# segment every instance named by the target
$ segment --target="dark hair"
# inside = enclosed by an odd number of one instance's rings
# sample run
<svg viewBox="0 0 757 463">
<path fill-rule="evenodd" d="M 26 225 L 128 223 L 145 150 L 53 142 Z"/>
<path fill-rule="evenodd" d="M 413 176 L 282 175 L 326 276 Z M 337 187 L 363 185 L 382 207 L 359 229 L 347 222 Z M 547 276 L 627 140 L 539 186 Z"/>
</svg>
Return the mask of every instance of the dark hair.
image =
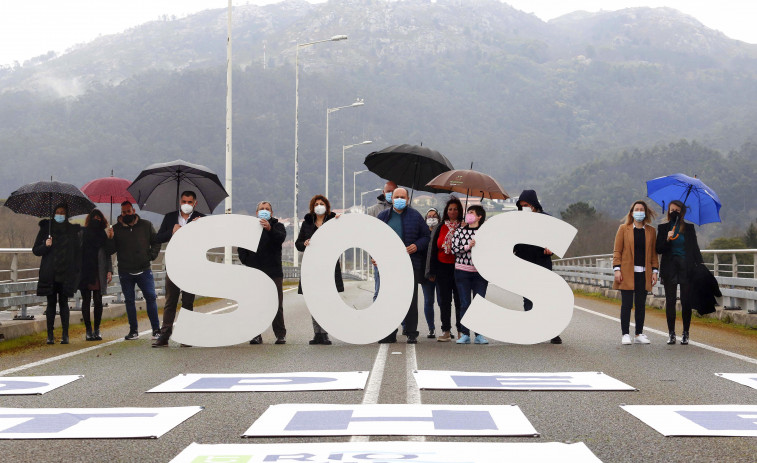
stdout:
<svg viewBox="0 0 757 463">
<path fill-rule="evenodd" d="M 87 216 L 85 220 L 84 226 L 87 227 L 89 226 L 91 221 L 95 216 L 99 216 L 101 221 L 102 228 L 105 228 L 107 226 L 107 222 L 102 212 L 98 209 L 93 209 Z"/>
<path fill-rule="evenodd" d="M 310 213 L 316 214 L 315 213 L 314 209 L 316 201 L 320 200 L 324 202 L 326 206 L 326 216 L 329 216 L 331 212 L 331 208 L 329 200 L 324 196 L 319 194 L 311 198 L 309 205 L 309 209 Z"/>
<path fill-rule="evenodd" d="M 65 215 L 67 219 L 69 216 L 69 208 L 67 204 L 68 203 L 62 202 L 60 203 L 58 203 L 53 209 L 53 215 L 56 213 L 54 212 L 58 210 L 56 209 L 63 208 L 65 211 Z"/>
<path fill-rule="evenodd" d="M 183 192 L 182 192 L 180 196 L 180 197 L 189 196 L 193 198 L 195 201 L 197 198 L 195 191 L 187 190 Z"/>
<path fill-rule="evenodd" d="M 672 200 L 668 205 L 665 217 L 668 222 L 670 222 L 670 205 L 676 205 L 681 209 L 678 221 L 679 227 L 679 233 L 683 233 L 685 228 L 683 225 L 685 216 L 687 211 L 687 206 L 682 202 L 678 200 Z"/>
<path fill-rule="evenodd" d="M 121 204 L 122 207 L 127 205 L 133 207 L 133 205 L 130 201 L 126 200 L 128 201 L 123 201 Z"/>
<path fill-rule="evenodd" d="M 477 213 L 475 214 L 481 217 L 479 221 L 479 226 L 483 224 L 486 218 L 486 212 L 484 208 L 480 205 L 472 205 L 468 207 L 467 211 Z"/>
<path fill-rule="evenodd" d="M 449 220 L 448 209 L 451 204 L 455 204 L 458 209 L 458 220 L 462 222 L 463 208 L 462 203 L 458 198 L 453 196 L 449 199 L 445 205 L 442 217 L 442 222 Z"/>
</svg>

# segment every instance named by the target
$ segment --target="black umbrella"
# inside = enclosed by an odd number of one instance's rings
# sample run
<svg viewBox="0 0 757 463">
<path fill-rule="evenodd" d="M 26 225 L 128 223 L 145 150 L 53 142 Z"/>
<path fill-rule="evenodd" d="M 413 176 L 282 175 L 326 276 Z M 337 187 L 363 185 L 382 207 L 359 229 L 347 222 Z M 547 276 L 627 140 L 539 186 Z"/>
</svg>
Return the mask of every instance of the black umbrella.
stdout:
<svg viewBox="0 0 757 463">
<path fill-rule="evenodd" d="M 216 174 L 205 166 L 194 164 L 181 160 L 169 162 L 153 164 L 144 169 L 127 189 L 133 195 L 140 209 L 165 214 L 179 209 L 180 193 L 191 189 L 197 196 L 197 203 L 195 210 L 210 215 L 215 208 L 228 194 Z"/>
<path fill-rule="evenodd" d="M 43 218 L 51 218 L 54 212 L 53 207 L 63 202 L 68 206 L 68 216 L 87 214 L 95 208 L 95 204 L 82 192 L 75 186 L 71 184 L 50 180 L 52 181 L 42 181 L 25 185 L 10 194 L 4 205 L 13 211 L 17 213 Z"/>
<path fill-rule="evenodd" d="M 427 185 L 427 183 L 442 173 L 453 169 L 451 162 L 439 152 L 422 146 L 402 144 L 390 146 L 382 150 L 370 153 L 365 159 L 364 164 L 370 171 L 387 180 L 392 181 L 399 185 L 409 186 L 414 190 L 440 193 L 445 191 Z"/>
</svg>

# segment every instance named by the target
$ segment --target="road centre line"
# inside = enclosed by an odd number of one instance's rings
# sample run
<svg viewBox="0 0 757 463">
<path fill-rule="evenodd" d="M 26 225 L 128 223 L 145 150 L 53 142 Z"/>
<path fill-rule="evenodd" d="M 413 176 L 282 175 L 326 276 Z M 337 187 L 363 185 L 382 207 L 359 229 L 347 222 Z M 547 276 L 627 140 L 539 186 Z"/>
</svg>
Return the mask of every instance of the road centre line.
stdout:
<svg viewBox="0 0 757 463">
<path fill-rule="evenodd" d="M 406 402 L 409 404 L 422 404 L 420 390 L 414 377 L 414 373 L 417 369 L 417 360 L 415 344 L 408 344 L 406 348 L 406 375 L 407 391 L 406 389 L 407 398 Z M 418 442 L 425 442 L 425 436 L 419 435 L 421 436 L 407 436 L 407 441 Z"/>
<path fill-rule="evenodd" d="M 695 341 L 689 341 L 689 344 L 727 356 L 753 364 L 757 364 L 757 359 L 753 358 L 729 351 Z M 574 305 L 574 308 L 588 313 L 614 321 L 619 323 L 621 319 L 598 312 L 582 307 Z M 667 338 L 669 333 L 651 328 L 645 327 L 644 330 L 660 335 Z M 633 322 L 629 325 L 636 326 Z"/>
<path fill-rule="evenodd" d="M 388 352 L 389 344 L 379 344 L 379 348 L 372 368 L 370 373 L 370 377 L 364 393 L 364 397 L 362 401 L 362 405 L 377 404 L 386 363 Z M 369 436 L 352 436 L 349 442 L 369 442 Z"/>
</svg>

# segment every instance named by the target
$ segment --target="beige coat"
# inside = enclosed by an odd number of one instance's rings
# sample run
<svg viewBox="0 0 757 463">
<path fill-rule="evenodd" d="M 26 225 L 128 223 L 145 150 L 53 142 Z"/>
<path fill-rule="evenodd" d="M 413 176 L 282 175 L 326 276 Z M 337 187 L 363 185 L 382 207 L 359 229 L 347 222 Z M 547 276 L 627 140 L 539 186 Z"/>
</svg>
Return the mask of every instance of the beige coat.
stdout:
<svg viewBox="0 0 757 463">
<path fill-rule="evenodd" d="M 614 282 L 613 289 L 628 290 L 634 290 L 634 224 L 624 224 L 619 227 L 615 240 L 613 254 L 613 267 L 620 266 L 621 273 L 623 280 L 621 283 Z M 645 225 L 645 247 L 646 253 L 645 257 L 646 291 L 652 291 L 652 280 L 653 268 L 658 268 L 658 257 L 655 246 L 656 242 L 656 231 L 651 225 Z"/>
</svg>

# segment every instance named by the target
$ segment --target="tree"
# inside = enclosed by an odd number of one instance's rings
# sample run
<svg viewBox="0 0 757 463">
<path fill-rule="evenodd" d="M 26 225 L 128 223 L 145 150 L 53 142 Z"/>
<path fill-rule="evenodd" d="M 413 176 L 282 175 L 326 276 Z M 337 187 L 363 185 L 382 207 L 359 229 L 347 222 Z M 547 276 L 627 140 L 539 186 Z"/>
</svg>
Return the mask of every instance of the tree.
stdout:
<svg viewBox="0 0 757 463">
<path fill-rule="evenodd" d="M 562 219 L 571 224 L 577 226 L 583 222 L 590 222 L 596 220 L 597 212 L 594 207 L 585 202 L 581 201 L 576 203 L 570 204 L 565 211 L 560 212 Z"/>
<path fill-rule="evenodd" d="M 747 248 L 753 249 L 757 248 L 757 226 L 753 221 L 749 226 L 743 238 L 743 242 Z"/>
</svg>

